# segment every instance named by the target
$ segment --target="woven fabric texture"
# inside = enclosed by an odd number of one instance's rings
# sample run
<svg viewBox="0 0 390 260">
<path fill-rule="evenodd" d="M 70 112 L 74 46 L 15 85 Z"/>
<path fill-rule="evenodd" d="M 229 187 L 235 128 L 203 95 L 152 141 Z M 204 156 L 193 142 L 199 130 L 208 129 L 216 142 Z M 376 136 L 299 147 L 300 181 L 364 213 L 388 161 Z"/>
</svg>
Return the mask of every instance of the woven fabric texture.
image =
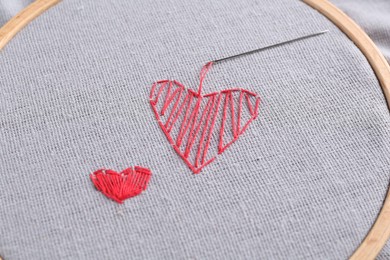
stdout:
<svg viewBox="0 0 390 260">
<path fill-rule="evenodd" d="M 346 259 L 361 242 L 373 223 L 385 197 L 390 175 L 390 117 L 380 86 L 367 60 L 349 39 L 323 16 L 301 2 L 288 0 L 160 1 L 139 0 L 127 1 L 68 0 L 62 2 L 34 21 L 0 53 L 0 252 L 5 259 L 183 259 Z M 241 138 L 198 175 L 194 175 L 170 146 L 155 119 L 148 100 L 152 83 L 162 78 L 175 79 L 192 89 L 197 89 L 199 71 L 207 61 L 231 55 L 316 32 L 330 29 L 328 34 L 215 65 L 206 78 L 203 88 L 205 93 L 239 86 L 262 96 L 260 114 Z M 153 173 L 148 189 L 142 194 L 119 205 L 109 200 L 94 188 L 89 179 L 89 173 L 103 167 L 119 171 L 133 165 L 149 167 Z"/>
</svg>

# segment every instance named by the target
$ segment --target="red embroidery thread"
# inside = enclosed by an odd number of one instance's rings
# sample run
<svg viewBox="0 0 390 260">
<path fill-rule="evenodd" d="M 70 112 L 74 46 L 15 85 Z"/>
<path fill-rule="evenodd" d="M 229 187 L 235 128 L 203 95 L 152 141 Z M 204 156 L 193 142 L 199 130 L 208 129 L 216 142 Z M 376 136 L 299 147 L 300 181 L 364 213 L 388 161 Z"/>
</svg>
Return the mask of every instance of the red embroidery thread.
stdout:
<svg viewBox="0 0 390 260">
<path fill-rule="evenodd" d="M 128 168 L 119 173 L 115 171 L 108 169 L 100 169 L 91 174 L 90 173 L 90 178 L 96 188 L 109 198 L 117 202 L 122 204 L 124 200 L 139 195 L 142 191 L 146 190 L 149 181 L 151 177 L 151 172 L 149 169 L 137 166 L 133 168 Z"/>
<path fill-rule="evenodd" d="M 203 95 L 201 94 L 204 80 L 207 73 L 212 67 L 212 62 L 208 62 L 202 69 L 200 73 L 200 81 L 197 93 L 190 89 L 186 89 L 181 83 L 175 80 L 161 80 L 154 83 L 150 95 L 150 103 L 159 124 L 171 145 L 195 174 L 200 172 L 204 167 L 212 162 L 216 158 L 216 154 L 221 154 L 234 142 L 242 135 L 249 125 L 258 115 L 258 111 L 260 103 L 260 98 L 257 94 L 241 88 L 228 89 Z M 208 157 L 212 142 L 217 137 L 217 153 Z M 214 133 L 214 129 L 218 129 L 216 122 L 218 117 L 221 117 L 221 124 L 219 128 L 219 132 Z M 232 134 L 232 139 L 226 138 L 224 134 Z M 245 121 L 243 119 L 245 112 L 249 118 Z M 227 126 L 229 119 L 231 123 L 231 127 Z M 201 101 L 207 100 L 205 106 Z M 225 138 L 229 140 L 226 144 L 224 141 Z M 223 104 L 222 110 L 219 108 Z M 234 103 L 238 101 L 238 105 Z"/>
</svg>

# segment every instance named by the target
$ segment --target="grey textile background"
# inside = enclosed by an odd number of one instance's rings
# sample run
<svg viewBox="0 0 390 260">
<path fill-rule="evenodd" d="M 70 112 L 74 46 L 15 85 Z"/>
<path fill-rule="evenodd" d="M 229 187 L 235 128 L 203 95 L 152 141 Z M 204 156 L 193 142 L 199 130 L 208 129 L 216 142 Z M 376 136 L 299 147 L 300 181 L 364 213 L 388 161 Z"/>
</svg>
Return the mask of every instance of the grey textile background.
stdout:
<svg viewBox="0 0 390 260">
<path fill-rule="evenodd" d="M 212 259 L 262 258 L 269 259 L 346 259 L 360 243 L 371 226 L 383 202 L 390 176 L 390 116 L 378 82 L 364 56 L 331 22 L 301 2 L 288 0 L 238 1 L 126 1 L 66 0 L 33 22 L 8 45 L 0 55 L 0 202 L 0 251 L 6 259 Z M 216 65 L 207 77 L 204 89 L 209 92 L 239 86 L 259 93 L 262 97 L 261 114 L 238 141 L 195 177 L 169 145 L 154 118 L 148 102 L 148 96 L 152 81 L 165 78 L 177 79 L 190 88 L 197 89 L 199 69 L 207 61 L 330 28 L 330 34 Z M 102 167 L 120 170 L 136 164 L 151 168 L 153 175 L 148 191 L 122 205 L 115 204 L 94 189 L 88 177 L 89 173 Z"/>
<path fill-rule="evenodd" d="M 18 1 L 12 0 L 0 0 L 0 27 L 5 24 L 8 20 L 14 16 L 20 11 L 28 5 L 34 1 L 32 0 L 16 0 Z"/>
</svg>

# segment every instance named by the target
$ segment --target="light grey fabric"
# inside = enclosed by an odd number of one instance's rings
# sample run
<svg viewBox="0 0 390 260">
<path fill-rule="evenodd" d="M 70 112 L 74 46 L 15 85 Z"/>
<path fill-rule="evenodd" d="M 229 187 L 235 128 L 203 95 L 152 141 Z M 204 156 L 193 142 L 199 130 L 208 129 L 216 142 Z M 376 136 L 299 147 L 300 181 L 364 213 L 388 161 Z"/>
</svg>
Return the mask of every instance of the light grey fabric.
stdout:
<svg viewBox="0 0 390 260">
<path fill-rule="evenodd" d="M 14 16 L 20 11 L 34 1 L 32 0 L 0 0 L 0 27 L 5 24 L 8 20 Z"/>
<path fill-rule="evenodd" d="M 380 253 L 377 257 L 376 259 L 379 260 L 386 260 L 390 259 L 390 244 L 388 241 L 387 243 Z"/>
<path fill-rule="evenodd" d="M 0 251 L 6 259 L 193 259 L 345 259 L 354 251 L 368 231 L 381 207 L 390 177 L 390 118 L 382 92 L 373 71 L 360 51 L 327 19 L 301 2 L 288 0 L 204 1 L 125 1 L 67 0 L 52 9 L 21 32 L 0 54 L 0 202 Z M 204 88 L 206 92 L 239 86 L 261 94 L 262 100 L 260 115 L 239 140 L 198 175 L 193 175 L 168 143 L 154 118 L 148 100 L 152 81 L 165 78 L 176 79 L 192 89 L 197 88 L 199 70 L 207 61 L 294 38 L 326 29 L 331 30 L 328 34 L 216 65 L 207 77 Z M 95 190 L 89 179 L 89 173 L 103 166 L 119 170 L 139 164 L 153 170 L 153 176 L 147 191 L 122 205 L 115 204 Z"/>
</svg>

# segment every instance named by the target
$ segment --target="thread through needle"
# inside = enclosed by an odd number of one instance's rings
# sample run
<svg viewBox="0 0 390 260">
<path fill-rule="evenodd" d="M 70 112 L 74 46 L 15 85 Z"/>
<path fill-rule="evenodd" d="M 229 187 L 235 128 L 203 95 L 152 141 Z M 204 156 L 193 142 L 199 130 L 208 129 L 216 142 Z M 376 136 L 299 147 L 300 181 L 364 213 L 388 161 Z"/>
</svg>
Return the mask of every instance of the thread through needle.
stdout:
<svg viewBox="0 0 390 260">
<path fill-rule="evenodd" d="M 246 55 L 262 51 L 272 48 L 278 47 L 286 44 L 302 40 L 317 36 L 321 35 L 325 33 L 329 32 L 329 30 L 325 30 L 320 32 L 304 36 L 290 40 L 275 44 L 274 44 L 264 47 L 246 52 L 223 58 L 211 61 L 213 64 L 218 63 L 226 60 L 235 58 Z"/>
</svg>

